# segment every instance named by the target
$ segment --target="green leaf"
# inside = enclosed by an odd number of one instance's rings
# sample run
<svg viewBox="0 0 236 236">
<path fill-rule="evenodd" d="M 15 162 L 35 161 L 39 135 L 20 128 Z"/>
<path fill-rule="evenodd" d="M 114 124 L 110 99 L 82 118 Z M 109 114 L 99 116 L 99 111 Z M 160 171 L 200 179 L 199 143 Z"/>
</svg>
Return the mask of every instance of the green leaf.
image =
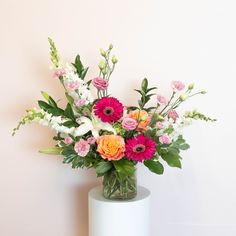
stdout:
<svg viewBox="0 0 236 236">
<path fill-rule="evenodd" d="M 50 109 L 51 108 L 53 107 L 47 103 L 43 101 L 39 100 L 38 103 L 39 107 L 44 110 L 46 111 Z"/>
<path fill-rule="evenodd" d="M 97 176 L 102 176 L 113 167 L 112 163 L 108 161 L 100 161 L 96 167 L 96 170 Z"/>
<path fill-rule="evenodd" d="M 61 154 L 63 149 L 60 147 L 50 147 L 46 148 L 43 148 L 38 151 L 41 153 L 48 154 L 52 154 L 56 155 Z"/>
<path fill-rule="evenodd" d="M 80 74 L 80 73 L 83 69 L 84 68 L 82 63 L 80 59 L 80 55 L 78 54 L 75 59 L 75 61 L 74 65 L 77 70 L 78 73 Z"/>
<path fill-rule="evenodd" d="M 48 108 L 47 112 L 55 116 L 57 116 L 64 115 L 64 111 L 62 109 L 58 108 L 55 108 L 53 107 L 49 109 Z"/>
<path fill-rule="evenodd" d="M 49 100 L 48 101 L 51 106 L 57 108 L 57 104 L 51 96 L 49 96 Z"/>
<path fill-rule="evenodd" d="M 144 78 L 141 85 L 142 91 L 147 92 L 148 84 L 148 80 L 145 78 Z"/>
<path fill-rule="evenodd" d="M 49 96 L 45 91 L 41 91 L 42 96 L 44 97 L 46 101 L 49 101 Z"/>
<path fill-rule="evenodd" d="M 174 167 L 181 168 L 181 164 L 180 157 L 177 153 L 171 152 L 167 152 L 165 155 L 164 152 L 161 156 L 163 160 L 165 160 L 169 166 Z"/>
<path fill-rule="evenodd" d="M 135 171 L 135 167 L 133 163 L 130 161 L 126 159 L 122 159 L 118 161 L 114 161 L 112 162 L 117 172 L 121 175 L 125 176 L 129 176 L 133 175 Z"/>
<path fill-rule="evenodd" d="M 77 156 L 73 158 L 72 163 L 72 168 L 81 168 L 79 167 L 83 168 L 84 167 L 85 159 L 85 158 L 78 156 Z"/>
<path fill-rule="evenodd" d="M 74 101 L 73 97 L 72 97 L 66 92 L 65 94 L 67 99 L 71 106 L 73 105 Z"/>
<path fill-rule="evenodd" d="M 80 77 L 83 81 L 87 73 L 89 68 L 87 66 L 87 68 L 82 70 L 80 74 Z"/>
<path fill-rule="evenodd" d="M 157 89 L 157 87 L 154 87 L 147 89 L 147 93 L 153 90 Z"/>
<path fill-rule="evenodd" d="M 68 103 L 66 108 L 64 112 L 64 115 L 69 118 L 73 120 L 75 120 L 74 113 L 70 104 Z"/>
<path fill-rule="evenodd" d="M 179 149 L 184 150 L 186 150 L 190 148 L 190 145 L 186 143 L 185 143 L 181 145 L 180 144 Z"/>
<path fill-rule="evenodd" d="M 78 127 L 79 125 L 75 122 L 70 120 L 68 121 L 67 121 L 61 124 L 64 126 L 68 127 L 69 128 L 74 127 Z"/>
<path fill-rule="evenodd" d="M 76 157 L 77 159 L 77 154 L 72 153 L 74 154 L 69 154 L 64 157 L 63 162 L 65 164 L 67 164 L 73 162 Z"/>
<path fill-rule="evenodd" d="M 157 174 L 162 175 L 164 171 L 164 167 L 163 166 L 159 161 L 151 160 L 146 160 L 145 162 L 144 160 L 144 164 L 147 168 L 148 167 L 149 170 Z"/>
</svg>

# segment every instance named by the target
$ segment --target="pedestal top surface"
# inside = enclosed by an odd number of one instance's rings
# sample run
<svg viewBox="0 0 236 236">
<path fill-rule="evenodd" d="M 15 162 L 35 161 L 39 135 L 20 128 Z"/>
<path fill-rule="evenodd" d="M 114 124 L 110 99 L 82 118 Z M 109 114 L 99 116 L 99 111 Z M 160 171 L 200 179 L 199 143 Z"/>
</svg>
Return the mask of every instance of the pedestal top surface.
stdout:
<svg viewBox="0 0 236 236">
<path fill-rule="evenodd" d="M 96 187 L 95 187 L 89 191 L 89 198 L 90 198 L 94 200 L 99 201 L 106 203 L 106 202 L 113 203 L 130 203 L 140 201 L 150 197 L 151 193 L 150 192 L 147 188 L 140 186 L 137 187 L 137 196 L 135 198 L 127 200 L 109 200 L 103 197 L 102 190 L 102 186 L 98 186 Z"/>
</svg>

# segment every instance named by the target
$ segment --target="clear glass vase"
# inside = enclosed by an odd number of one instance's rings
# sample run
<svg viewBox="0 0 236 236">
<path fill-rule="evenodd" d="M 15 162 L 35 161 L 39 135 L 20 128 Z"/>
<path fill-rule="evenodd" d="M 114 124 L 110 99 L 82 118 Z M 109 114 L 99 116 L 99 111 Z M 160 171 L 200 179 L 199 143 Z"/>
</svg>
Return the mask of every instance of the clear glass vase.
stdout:
<svg viewBox="0 0 236 236">
<path fill-rule="evenodd" d="M 134 198 L 137 194 L 137 181 L 136 168 L 135 171 L 133 175 L 129 176 L 121 176 L 117 171 L 113 170 L 110 171 L 105 174 L 103 178 L 103 195 L 106 199 L 117 200 L 125 200 Z"/>
</svg>

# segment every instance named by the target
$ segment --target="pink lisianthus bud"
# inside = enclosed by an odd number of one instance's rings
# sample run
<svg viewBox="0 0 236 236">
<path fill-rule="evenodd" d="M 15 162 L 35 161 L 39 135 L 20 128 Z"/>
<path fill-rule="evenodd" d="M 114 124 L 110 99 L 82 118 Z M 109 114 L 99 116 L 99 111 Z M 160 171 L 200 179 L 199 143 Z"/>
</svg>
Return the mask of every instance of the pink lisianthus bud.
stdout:
<svg viewBox="0 0 236 236">
<path fill-rule="evenodd" d="M 180 81 L 172 81 L 171 86 L 174 92 L 182 91 L 185 87 L 185 85 Z"/>
<path fill-rule="evenodd" d="M 75 104 L 78 108 L 79 107 L 83 106 L 85 104 L 86 100 L 82 98 L 78 100 L 75 102 Z"/>
<path fill-rule="evenodd" d="M 160 136 L 159 139 L 160 143 L 165 144 L 171 144 L 171 142 L 172 142 L 170 137 L 168 135 L 164 134 Z"/>
<path fill-rule="evenodd" d="M 87 139 L 87 143 L 91 145 L 92 143 L 93 145 L 96 141 L 96 138 L 92 136 Z"/>
<path fill-rule="evenodd" d="M 69 137 L 65 137 L 64 139 L 64 143 L 68 145 L 72 143 L 73 141 L 73 139 L 72 138 L 68 136 Z"/>
<path fill-rule="evenodd" d="M 55 69 L 53 76 L 53 78 L 58 78 L 65 75 L 66 73 L 64 69 Z"/>
<path fill-rule="evenodd" d="M 138 124 L 138 123 L 135 119 L 127 117 L 125 118 L 124 118 L 122 122 L 122 126 L 124 129 L 130 131 L 128 130 L 133 130 L 137 128 Z"/>
<path fill-rule="evenodd" d="M 66 86 L 67 89 L 73 91 L 79 88 L 80 84 L 79 81 L 71 81 L 67 83 Z"/>
<path fill-rule="evenodd" d="M 101 77 L 98 77 L 92 80 L 92 82 L 93 86 L 100 90 L 106 90 L 108 86 L 109 85 L 107 80 L 106 80 Z"/>
<path fill-rule="evenodd" d="M 156 124 L 156 126 L 158 129 L 162 129 L 164 127 L 163 122 L 162 124 L 159 120 Z"/>
<path fill-rule="evenodd" d="M 174 120 L 175 123 L 176 121 L 176 120 L 179 116 L 177 112 L 176 111 L 172 109 L 172 111 L 171 109 L 168 113 L 168 118 L 170 118 Z"/>
<path fill-rule="evenodd" d="M 165 97 L 161 95 L 157 95 L 157 103 L 160 105 L 166 105 L 167 103 L 167 101 Z"/>
<path fill-rule="evenodd" d="M 82 157 L 85 157 L 88 153 L 90 149 L 90 144 L 89 146 L 88 142 L 83 139 L 80 139 L 79 141 L 75 143 L 74 149 L 77 154 Z"/>
</svg>

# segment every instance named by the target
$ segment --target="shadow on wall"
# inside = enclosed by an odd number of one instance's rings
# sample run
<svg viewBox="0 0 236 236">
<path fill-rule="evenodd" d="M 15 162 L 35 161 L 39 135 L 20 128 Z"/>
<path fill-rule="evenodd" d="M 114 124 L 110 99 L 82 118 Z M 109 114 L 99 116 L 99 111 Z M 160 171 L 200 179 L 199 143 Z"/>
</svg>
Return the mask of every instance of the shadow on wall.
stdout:
<svg viewBox="0 0 236 236">
<path fill-rule="evenodd" d="M 73 190 L 73 202 L 75 207 L 74 208 L 74 224 L 73 224 L 75 228 L 74 231 L 74 236 L 87 236 L 89 235 L 88 228 L 88 193 L 90 189 L 100 184 L 99 183 L 98 181 L 97 181 L 93 181 L 95 182 L 84 185 L 79 186 Z M 97 179 L 90 175 L 88 178 L 96 180 Z"/>
</svg>

